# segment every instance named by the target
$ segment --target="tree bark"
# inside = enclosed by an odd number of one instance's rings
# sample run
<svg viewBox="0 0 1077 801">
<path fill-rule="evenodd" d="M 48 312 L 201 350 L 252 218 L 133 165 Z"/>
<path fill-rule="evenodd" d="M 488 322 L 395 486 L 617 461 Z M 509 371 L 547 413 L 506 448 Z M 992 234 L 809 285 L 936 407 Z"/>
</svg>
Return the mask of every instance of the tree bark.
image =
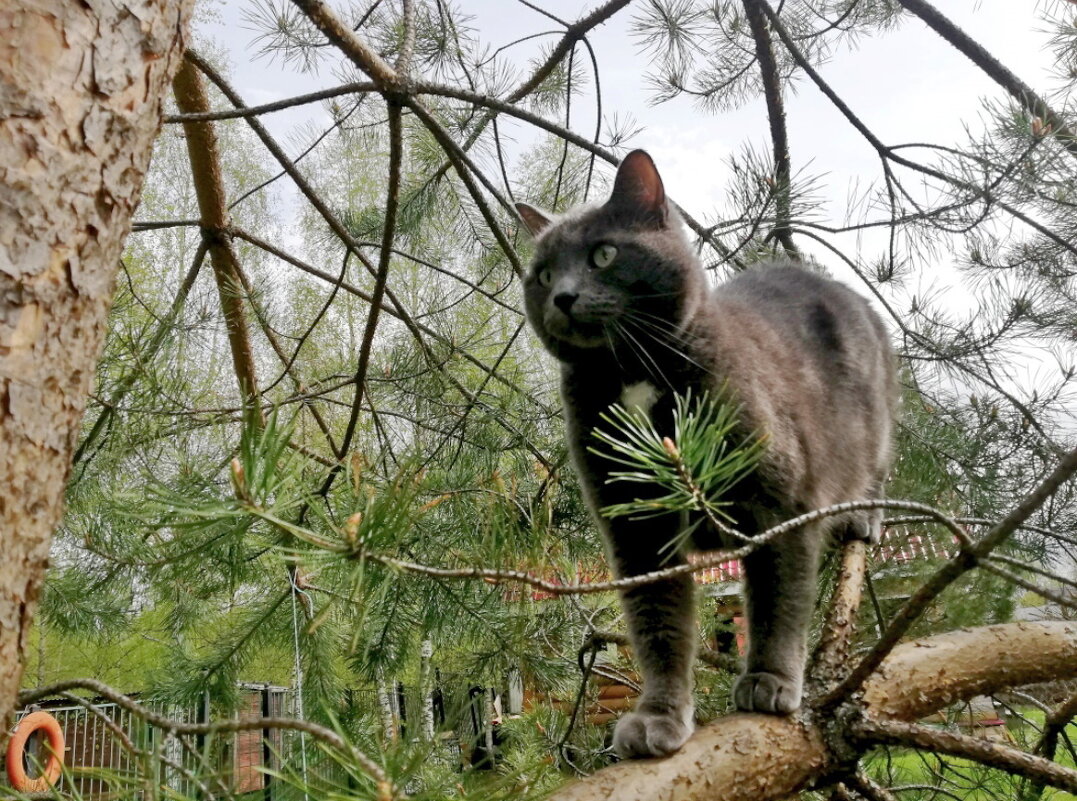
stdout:
<svg viewBox="0 0 1077 801">
<path fill-rule="evenodd" d="M 257 376 L 243 301 L 245 292 L 240 276 L 240 267 L 233 246 L 216 134 L 212 122 L 184 122 L 184 129 L 194 185 L 200 211 L 203 234 L 206 238 L 227 332 L 236 377 L 243 405 L 251 411 L 257 421 L 261 422 Z M 173 91 L 180 113 L 197 113 L 210 111 L 209 100 L 197 69 L 189 53 L 173 78 Z"/>
<path fill-rule="evenodd" d="M 725 801 L 765 801 L 782 799 L 828 776 L 839 764 L 839 758 L 826 743 L 840 741 L 843 748 L 870 749 L 871 743 L 853 743 L 856 715 L 843 719 L 829 714 L 819 721 L 809 714 L 788 717 L 741 713 L 724 717 L 696 732 L 680 751 L 667 758 L 621 762 L 556 791 L 548 801 L 708 801 L 719 797 Z M 858 712 L 879 719 L 911 720 L 968 697 L 1052 678 L 1065 679 L 1077 676 L 1077 623 L 1057 622 L 1006 624 L 959 631 L 905 643 L 897 647 L 865 684 Z"/>
<path fill-rule="evenodd" d="M 191 0 L 134 0 L 120 4 L 58 0 L 29 0 L 0 9 L 0 555 L 0 748 L 6 736 L 21 677 L 28 632 L 47 563 L 52 529 L 59 519 L 70 462 L 102 340 L 117 265 L 160 123 L 164 93 L 180 59 Z"/>
</svg>

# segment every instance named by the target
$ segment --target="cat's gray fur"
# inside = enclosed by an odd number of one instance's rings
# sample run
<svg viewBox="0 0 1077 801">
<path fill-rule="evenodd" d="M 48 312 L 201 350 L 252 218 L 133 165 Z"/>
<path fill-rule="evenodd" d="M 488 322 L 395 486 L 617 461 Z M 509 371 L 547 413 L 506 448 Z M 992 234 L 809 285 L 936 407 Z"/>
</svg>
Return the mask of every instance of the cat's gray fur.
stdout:
<svg viewBox="0 0 1077 801">
<path fill-rule="evenodd" d="M 610 200 L 556 218 L 522 203 L 517 208 L 536 240 L 534 260 L 524 280 L 527 315 L 543 345 L 561 361 L 563 403 L 569 443 L 576 469 L 617 576 L 637 575 L 684 561 L 685 555 L 661 550 L 684 525 L 675 515 L 641 520 L 602 517 L 599 508 L 639 497 L 640 485 L 606 481 L 613 465 L 589 449 L 600 415 L 617 401 L 628 401 L 648 412 L 661 435 L 672 435 L 674 395 L 726 387 L 740 405 L 743 430 L 766 433 L 765 455 L 754 474 L 735 488 L 731 513 L 740 531 L 757 532 L 803 512 L 841 502 L 876 497 L 889 466 L 896 388 L 894 364 L 883 325 L 864 300 L 843 285 L 783 262 L 743 272 L 713 291 L 648 154 L 635 150 L 621 163 Z M 875 538 L 880 514 L 866 513 L 792 532 L 757 549 L 744 562 L 749 635 L 746 671 L 735 684 L 734 699 L 738 709 L 788 714 L 800 705 L 809 621 L 815 597 L 818 559 L 827 533 L 839 525 L 847 536 Z M 679 749 L 693 728 L 692 672 L 697 640 L 692 577 L 683 576 L 623 592 L 622 604 L 643 681 L 643 693 L 634 710 L 618 721 L 614 748 L 624 758 L 663 755 Z M 693 535 L 694 548 L 715 548 L 723 544 L 714 532 L 699 526 Z M 595 251 L 603 243 L 618 249 L 610 265 L 596 268 Z"/>
</svg>

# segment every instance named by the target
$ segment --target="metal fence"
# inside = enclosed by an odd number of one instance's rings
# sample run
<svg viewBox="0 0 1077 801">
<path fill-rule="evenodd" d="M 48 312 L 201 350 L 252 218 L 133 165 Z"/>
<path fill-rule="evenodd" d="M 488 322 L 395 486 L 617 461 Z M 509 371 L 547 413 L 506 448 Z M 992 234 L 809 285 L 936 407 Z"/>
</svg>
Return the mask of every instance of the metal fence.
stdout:
<svg viewBox="0 0 1077 801">
<path fill-rule="evenodd" d="M 302 743 L 297 733 L 277 729 L 247 730 L 208 737 L 200 736 L 178 737 L 110 701 L 88 700 L 81 705 L 68 700 L 43 703 L 18 711 L 16 721 L 39 708 L 55 718 L 65 738 L 64 770 L 51 795 L 75 799 L 129 799 L 137 801 L 153 796 L 210 797 L 245 797 L 285 801 L 297 795 L 292 787 L 275 781 L 274 774 L 285 768 L 295 769 L 302 759 Z M 234 717 L 279 717 L 295 714 L 294 691 L 280 687 L 249 685 L 242 687 L 241 704 Z M 149 701 L 143 705 L 156 714 L 177 722 L 204 722 L 210 717 L 205 703 L 186 708 Z M 24 764 L 28 775 L 35 776 L 48 757 L 43 738 L 31 735 L 25 751 Z M 308 779 L 330 783 L 335 779 L 333 767 L 318 759 L 317 749 L 308 748 Z M 0 778 L 0 798 L 15 797 L 5 775 Z"/>
<path fill-rule="evenodd" d="M 240 801 L 313 801 L 333 792 L 346 795 L 355 779 L 310 737 L 296 731 L 269 728 L 205 735 L 176 735 L 105 699 L 88 699 L 79 703 L 67 699 L 44 702 L 17 712 L 17 721 L 39 708 L 55 717 L 64 737 L 64 772 L 47 797 L 84 801 L 148 801 L 152 799 L 233 799 Z M 346 692 L 344 706 L 364 731 L 378 726 L 379 717 L 386 738 L 399 743 L 421 742 L 427 735 L 423 731 L 423 705 L 431 702 L 437 731 L 430 758 L 454 770 L 491 766 L 490 741 L 496 746 L 496 728 L 486 702 L 489 690 L 472 685 L 464 676 L 438 675 L 435 693 L 425 701 L 416 688 L 394 683 L 385 697 L 392 709 L 380 709 L 381 702 L 375 690 L 355 689 Z M 232 718 L 296 717 L 297 708 L 294 689 L 248 684 L 240 686 L 240 699 Z M 208 698 L 186 707 L 141 699 L 142 706 L 156 715 L 178 723 L 206 722 L 212 718 Z M 28 776 L 35 777 L 48 758 L 44 737 L 31 736 L 23 762 Z M 0 801 L 17 797 L 0 770 Z M 504 710 L 518 713 L 519 699 Z"/>
</svg>

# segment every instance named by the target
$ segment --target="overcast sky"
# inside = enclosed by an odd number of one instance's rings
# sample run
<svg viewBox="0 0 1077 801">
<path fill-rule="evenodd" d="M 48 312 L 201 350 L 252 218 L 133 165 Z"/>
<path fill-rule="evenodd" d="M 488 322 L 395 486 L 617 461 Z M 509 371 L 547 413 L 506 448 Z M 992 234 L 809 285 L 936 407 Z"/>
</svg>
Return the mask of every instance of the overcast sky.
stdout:
<svg viewBox="0 0 1077 801">
<path fill-rule="evenodd" d="M 886 143 L 921 142 L 960 145 L 967 141 L 964 129 L 983 130 L 983 99 L 1003 100 L 1007 95 L 975 66 L 908 13 L 897 29 L 859 40 L 855 49 L 839 49 L 820 72 L 860 118 Z M 644 75 L 649 57 L 630 33 L 630 21 L 646 0 L 638 0 L 590 35 L 602 74 L 603 116 L 631 114 L 643 130 L 629 144 L 647 149 L 655 159 L 670 195 L 699 219 L 714 222 L 728 183 L 726 160 L 749 144 L 762 154 L 771 150 L 766 113 L 762 97 L 731 111 L 706 113 L 686 97 L 655 105 Z M 882 179 L 876 154 L 803 75 L 785 101 L 793 171 L 818 177 L 825 222 L 845 223 L 847 198 Z M 1040 94 L 1051 96 L 1062 87 L 1049 71 L 1052 59 L 1045 25 L 1038 14 L 1045 7 L 1077 15 L 1077 6 L 1062 0 L 937 0 L 937 6 Z M 200 33 L 229 50 L 234 71 L 232 80 L 248 104 L 263 103 L 339 83 L 328 65 L 316 74 L 302 74 L 277 60 L 252 56 L 255 32 L 243 16 L 253 5 L 247 0 L 208 0 L 217 20 L 200 24 Z M 510 59 L 521 68 L 559 38 L 558 26 L 516 0 L 462 0 L 457 5 L 471 15 L 477 38 L 492 50 L 536 31 L 555 31 L 550 35 L 514 46 Z M 946 252 L 924 265 L 902 289 L 906 296 L 940 293 L 951 308 L 975 313 L 975 298 L 958 286 L 957 272 L 948 269 Z M 331 119 L 317 103 L 262 118 L 293 154 L 310 142 L 312 121 L 328 128 Z M 1014 370 L 1011 380 L 1026 387 L 1036 386 L 1039 370 L 1058 371 L 1050 355 L 1039 352 Z M 840 246 L 869 260 L 884 254 L 885 234 L 879 229 L 854 240 L 850 234 Z M 573 104 L 572 128 L 586 137 L 594 135 L 594 109 L 589 82 L 586 93 Z M 577 20 L 595 5 L 559 0 L 538 0 L 542 7 L 565 20 Z M 800 240 L 799 245 L 863 292 L 837 259 L 816 244 Z M 531 127 L 505 120 L 501 131 L 518 137 L 518 154 L 537 136 Z M 278 181 L 283 207 L 300 202 L 294 189 Z M 288 0 L 261 0 L 281 5 Z"/>
<path fill-rule="evenodd" d="M 909 14 L 898 30 L 860 41 L 856 50 L 841 50 L 823 67 L 822 74 L 869 126 L 890 143 L 909 141 L 956 143 L 962 140 L 962 125 L 978 126 L 982 97 L 1001 98 L 1002 92 L 976 67 Z M 645 55 L 628 30 L 633 11 L 631 6 L 591 34 L 601 69 L 604 113 L 630 113 L 645 130 L 631 143 L 653 153 L 672 196 L 695 213 L 708 213 L 720 204 L 724 181 L 723 160 L 749 142 L 765 153 L 769 148 L 765 108 L 760 98 L 734 111 L 707 114 L 685 97 L 655 106 L 644 80 Z M 786 98 L 793 169 L 826 176 L 834 200 L 844 199 L 851 180 L 878 172 L 873 152 L 813 87 L 800 80 L 797 93 Z M 939 3 L 939 7 L 1036 90 L 1046 93 L 1055 88 L 1047 77 L 1051 56 L 1032 0 L 953 0 Z M 254 33 L 243 19 L 244 1 L 220 3 L 221 22 L 201 28 L 232 52 L 236 84 L 248 103 L 261 103 L 335 83 L 328 69 L 309 77 L 264 58 L 253 60 L 247 51 Z M 496 48 L 526 33 L 555 29 L 556 25 L 514 0 L 463 0 L 460 5 L 473 19 L 480 40 Z M 316 105 L 268 117 L 278 136 L 322 113 Z M 563 19 L 574 20 L 594 5 L 563 0 L 542 0 L 541 5 Z M 589 136 L 594 124 L 593 103 L 577 102 L 572 128 Z M 513 59 L 518 65 L 558 38 L 551 36 L 518 45 Z"/>
</svg>

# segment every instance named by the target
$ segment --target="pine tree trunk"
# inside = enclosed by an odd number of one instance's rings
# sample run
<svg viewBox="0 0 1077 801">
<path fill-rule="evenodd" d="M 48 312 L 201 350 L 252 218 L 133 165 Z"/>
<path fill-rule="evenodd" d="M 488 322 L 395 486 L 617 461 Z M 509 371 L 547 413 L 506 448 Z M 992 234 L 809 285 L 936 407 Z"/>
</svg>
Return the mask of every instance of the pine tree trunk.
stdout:
<svg viewBox="0 0 1077 801">
<path fill-rule="evenodd" d="M 0 556 L 0 747 L 5 739 L 21 677 L 28 632 L 47 563 L 52 530 L 59 518 L 73 449 L 102 341 L 118 260 L 137 203 L 162 113 L 162 99 L 182 55 L 184 26 L 192 0 L 134 0 L 120 4 L 74 3 L 69 0 L 36 0 L 6 5 L 0 12 Z"/>
</svg>

